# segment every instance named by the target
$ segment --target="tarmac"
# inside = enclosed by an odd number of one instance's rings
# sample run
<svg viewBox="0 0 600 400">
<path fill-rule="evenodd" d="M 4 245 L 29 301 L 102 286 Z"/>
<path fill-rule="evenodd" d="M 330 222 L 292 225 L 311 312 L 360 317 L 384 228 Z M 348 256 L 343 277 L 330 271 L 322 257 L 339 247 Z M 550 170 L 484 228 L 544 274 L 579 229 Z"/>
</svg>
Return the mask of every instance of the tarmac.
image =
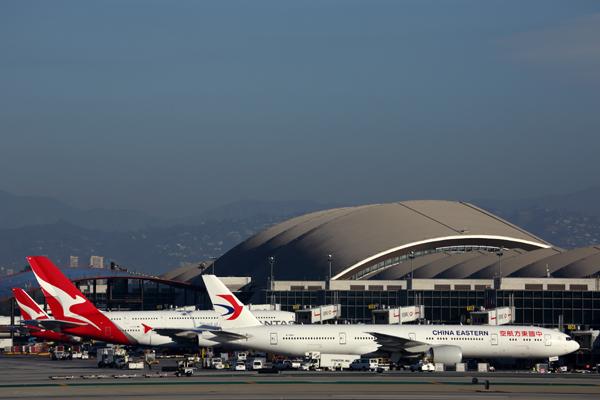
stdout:
<svg viewBox="0 0 600 400">
<path fill-rule="evenodd" d="M 561 399 L 575 395 L 580 399 L 600 399 L 600 374 L 536 374 L 527 372 L 461 373 L 454 372 L 434 373 L 388 372 L 381 373 L 347 372 L 310 372 L 294 371 L 277 374 L 259 374 L 253 371 L 244 372 L 200 370 L 193 377 L 175 377 L 171 371 L 167 376 L 157 377 L 157 367 L 153 370 L 124 371 L 113 369 L 98 369 L 94 360 L 51 361 L 48 357 L 32 356 L 0 356 L 0 399 L 89 399 L 115 397 L 126 399 L 188 399 L 192 398 L 207 399 L 413 399 Z M 174 365 L 174 360 L 162 360 L 161 365 Z M 485 388 L 485 381 L 489 381 L 489 388 Z M 478 383 L 473 383 L 473 378 L 477 378 Z"/>
</svg>

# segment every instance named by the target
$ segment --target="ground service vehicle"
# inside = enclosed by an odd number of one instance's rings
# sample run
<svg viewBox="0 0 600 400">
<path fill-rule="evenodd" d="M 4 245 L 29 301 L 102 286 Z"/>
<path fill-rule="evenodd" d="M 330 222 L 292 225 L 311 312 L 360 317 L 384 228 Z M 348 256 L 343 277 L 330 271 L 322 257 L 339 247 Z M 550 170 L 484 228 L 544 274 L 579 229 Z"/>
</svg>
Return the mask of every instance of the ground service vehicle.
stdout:
<svg viewBox="0 0 600 400">
<path fill-rule="evenodd" d="M 247 363 L 248 367 L 252 370 L 259 370 L 265 368 L 266 360 L 263 358 L 251 358 Z"/>
<path fill-rule="evenodd" d="M 233 362 L 231 369 L 237 371 L 246 371 L 246 365 L 245 361 L 240 360 Z"/>
<path fill-rule="evenodd" d="M 425 361 L 418 361 L 418 362 L 410 366 L 410 370 L 414 372 L 434 372 L 435 370 L 435 366 L 433 363 Z"/>
<path fill-rule="evenodd" d="M 66 360 L 71 358 L 69 350 L 65 346 L 61 345 L 58 345 L 50 349 L 50 353 L 52 361 L 53 360 Z"/>
<path fill-rule="evenodd" d="M 185 360 L 178 361 L 177 368 L 175 375 L 178 376 L 186 376 L 190 377 L 194 374 L 195 368 L 189 361 Z"/>
<path fill-rule="evenodd" d="M 359 358 L 357 355 L 345 354 L 324 354 L 317 352 L 306 352 L 303 365 L 307 365 L 307 369 L 314 370 L 338 370 L 349 369 L 354 361 Z M 305 369 L 304 367 L 300 366 L 300 369 Z"/>
<path fill-rule="evenodd" d="M 350 368 L 351 370 L 370 371 L 376 371 L 378 368 L 378 359 L 374 358 L 361 358 L 356 360 L 351 363 Z"/>
</svg>

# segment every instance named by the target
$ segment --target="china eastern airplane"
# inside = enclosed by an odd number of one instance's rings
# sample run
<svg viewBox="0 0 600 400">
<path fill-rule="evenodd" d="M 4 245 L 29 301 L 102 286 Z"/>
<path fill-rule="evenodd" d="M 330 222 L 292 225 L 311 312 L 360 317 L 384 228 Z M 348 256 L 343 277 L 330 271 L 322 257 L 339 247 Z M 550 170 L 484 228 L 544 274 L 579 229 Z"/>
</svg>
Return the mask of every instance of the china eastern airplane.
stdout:
<svg viewBox="0 0 600 400">
<path fill-rule="evenodd" d="M 48 315 L 23 289 L 17 288 L 13 288 L 12 290 L 21 314 L 21 321 L 43 320 L 47 322 L 48 326 L 52 324 L 52 320 Z M 50 341 L 55 341 L 67 343 L 80 343 L 82 338 L 42 328 L 36 325 L 29 325 L 25 322 L 22 326 L 27 329 L 30 336 Z"/>
<path fill-rule="evenodd" d="M 121 311 L 103 312 L 97 309 L 80 291 L 46 256 L 34 256 L 27 259 L 47 301 L 54 318 L 50 320 L 26 320 L 25 324 L 55 330 L 67 334 L 112 343 L 129 345 L 176 347 L 209 347 L 220 343 L 204 339 L 202 333 L 206 329 L 219 330 L 220 314 L 212 310 L 193 311 L 177 310 L 151 311 Z M 250 311 L 244 307 L 259 323 L 270 324 L 292 324 L 295 319 L 294 313 L 279 311 Z M 235 314 L 238 310 L 230 309 Z"/>
<path fill-rule="evenodd" d="M 227 342 L 231 345 L 262 351 L 303 357 L 309 351 L 324 354 L 359 356 L 380 352 L 390 353 L 394 361 L 404 358 L 425 356 L 435 362 L 454 364 L 465 358 L 519 358 L 540 359 L 568 354 L 579 349 L 579 344 L 569 336 L 556 330 L 530 326 L 442 325 L 350 325 L 344 324 L 272 326 L 264 326 L 251 314 L 215 275 L 202 275 L 215 310 L 223 311 L 220 329 L 211 332 L 210 340 Z"/>
</svg>

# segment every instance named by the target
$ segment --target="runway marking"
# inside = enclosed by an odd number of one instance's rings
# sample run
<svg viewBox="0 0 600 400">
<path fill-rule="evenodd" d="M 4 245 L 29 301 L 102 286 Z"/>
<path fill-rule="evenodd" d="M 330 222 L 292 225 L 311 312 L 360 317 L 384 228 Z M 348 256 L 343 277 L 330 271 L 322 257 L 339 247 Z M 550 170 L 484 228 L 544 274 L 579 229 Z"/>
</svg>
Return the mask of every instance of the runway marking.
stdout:
<svg viewBox="0 0 600 400">
<path fill-rule="evenodd" d="M 87 382 L 53 383 L 38 383 L 0 384 L 0 388 L 47 387 L 86 387 L 109 386 L 131 386 L 154 385 L 241 385 L 249 384 L 268 385 L 285 385 L 310 384 L 325 385 L 329 384 L 350 385 L 425 385 L 438 384 L 458 386 L 476 387 L 481 385 L 468 382 L 449 382 L 427 381 L 288 381 L 192 381 L 179 380 L 165 381 L 149 381 L 140 380 L 125 382 L 121 381 L 117 382 L 97 382 L 93 383 Z M 596 387 L 600 388 L 600 384 L 594 383 L 566 383 L 532 382 L 528 383 L 522 382 L 489 382 L 494 385 L 505 386 L 544 386 L 567 387 Z"/>
</svg>

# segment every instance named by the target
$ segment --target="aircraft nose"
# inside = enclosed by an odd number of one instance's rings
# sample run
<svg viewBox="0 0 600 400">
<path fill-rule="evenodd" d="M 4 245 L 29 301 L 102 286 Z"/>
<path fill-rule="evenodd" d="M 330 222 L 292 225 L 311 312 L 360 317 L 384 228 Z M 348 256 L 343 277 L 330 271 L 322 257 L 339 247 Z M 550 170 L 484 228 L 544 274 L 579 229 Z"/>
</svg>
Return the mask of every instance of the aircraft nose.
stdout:
<svg viewBox="0 0 600 400">
<path fill-rule="evenodd" d="M 573 340 L 571 342 L 572 350 L 570 351 L 574 352 L 578 350 L 579 350 L 580 346 L 580 345 L 577 341 Z"/>
</svg>

